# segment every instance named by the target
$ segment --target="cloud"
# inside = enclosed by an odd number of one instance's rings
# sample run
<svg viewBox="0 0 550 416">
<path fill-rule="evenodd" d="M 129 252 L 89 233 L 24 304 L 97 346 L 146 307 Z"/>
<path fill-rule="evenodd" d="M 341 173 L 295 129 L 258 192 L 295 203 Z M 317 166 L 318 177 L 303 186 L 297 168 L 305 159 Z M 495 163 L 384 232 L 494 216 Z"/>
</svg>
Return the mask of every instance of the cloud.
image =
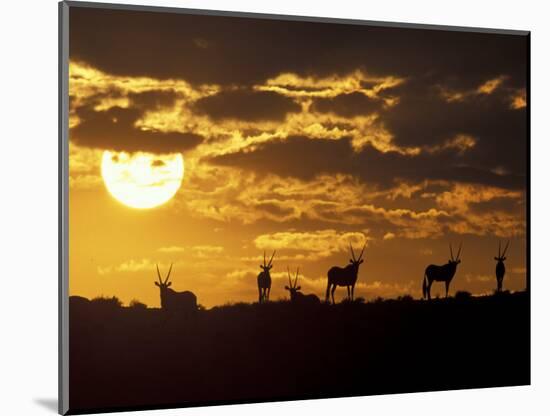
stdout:
<svg viewBox="0 0 550 416">
<path fill-rule="evenodd" d="M 397 236 L 394 233 L 390 232 L 389 232 L 385 234 L 384 233 L 383 240 L 391 240 L 395 238 Z"/>
<path fill-rule="evenodd" d="M 237 119 L 251 121 L 259 121 L 266 120 L 283 121 L 287 113 L 300 111 L 301 107 L 290 99 L 278 94 L 271 92 L 257 92 L 246 89 L 236 89 L 238 90 L 223 91 L 217 94 L 203 98 L 195 102 L 193 109 L 200 114 L 205 114 L 214 120 L 227 119 Z"/>
<path fill-rule="evenodd" d="M 451 180 L 470 183 L 475 183 L 512 188 L 524 187 L 526 177 L 512 174 L 496 174 L 487 167 L 475 167 L 466 165 L 462 155 L 478 147 L 473 145 L 474 139 L 464 136 L 455 137 L 437 148 L 432 147 L 430 152 L 417 155 L 408 155 L 393 151 L 381 152 L 371 146 L 365 146 L 359 151 L 354 151 L 350 138 L 343 138 L 338 140 L 322 139 L 313 140 L 303 136 L 291 136 L 284 140 L 274 141 L 260 145 L 251 151 L 227 154 L 210 158 L 209 162 L 216 165 L 237 167 L 263 174 L 275 174 L 284 177 L 293 177 L 303 179 L 310 179 L 318 175 L 329 174 L 351 174 L 365 182 L 383 188 L 391 187 L 400 182 L 418 182 L 424 180 Z"/>
<path fill-rule="evenodd" d="M 164 253 L 181 253 L 185 251 L 185 247 L 177 246 L 168 246 L 166 247 L 160 247 L 158 250 L 159 252 Z"/>
<path fill-rule="evenodd" d="M 456 150 L 458 154 L 462 155 L 466 151 L 475 147 L 477 140 L 469 135 L 459 134 L 454 137 L 450 139 L 446 140 L 441 144 L 437 144 L 432 146 L 427 146 L 426 151 L 430 153 L 435 153 L 442 152 L 448 150 Z"/>
<path fill-rule="evenodd" d="M 362 182 L 352 175 L 322 173 L 301 179 L 270 174 L 259 176 L 251 172 L 230 167 L 211 168 L 204 165 L 201 169 L 196 169 L 189 175 L 205 175 L 200 178 L 191 178 L 188 186 L 182 190 L 180 205 L 192 216 L 230 223 L 252 224 L 262 221 L 301 225 L 322 224 L 329 228 L 346 225 L 370 229 L 380 240 L 388 231 L 402 238 L 436 238 L 449 233 L 484 235 L 523 235 L 525 231 L 524 195 L 522 191 L 477 184 L 461 184 L 446 180 L 399 183 L 394 186 L 380 190 Z M 481 209 L 478 204 L 494 204 L 492 209 Z M 208 189 L 204 189 L 203 183 L 208 183 Z M 267 204 L 270 208 L 264 209 Z"/>
<path fill-rule="evenodd" d="M 97 269 L 99 275 L 104 275 L 111 274 L 115 272 L 132 273 L 146 271 L 151 271 L 156 270 L 156 263 L 151 260 L 147 258 L 137 260 L 133 259 L 126 261 L 114 266 L 98 266 Z M 158 263 L 159 267 L 161 267 L 161 263 Z"/>
<path fill-rule="evenodd" d="M 368 63 L 368 74 L 395 74 L 413 76 L 429 73 L 443 74 L 459 88 L 473 88 L 501 74 L 508 74 L 514 83 L 526 74 L 526 55 L 528 40 L 526 36 L 498 35 L 483 33 L 380 27 L 365 25 L 338 25 L 313 22 L 209 16 L 82 8 L 77 8 L 71 12 L 71 26 L 70 41 L 72 58 L 87 62 L 111 74 L 127 76 L 146 76 L 161 79 L 183 78 L 194 84 L 212 83 L 225 84 L 258 84 L 284 73 L 295 73 L 305 78 L 313 73 L 316 79 L 328 78 L 332 75 L 350 73 Z"/>
<path fill-rule="evenodd" d="M 96 189 L 101 186 L 103 186 L 103 180 L 100 173 L 100 167 L 102 155 L 102 151 L 78 146 L 71 142 L 69 144 L 69 185 L 71 189 L 78 189 L 83 190 Z"/>
<path fill-rule="evenodd" d="M 129 93 L 128 96 L 130 101 L 135 107 L 146 110 L 151 110 L 165 108 L 174 106 L 178 95 L 175 90 L 150 90 L 145 92 L 135 93 Z"/>
<path fill-rule="evenodd" d="M 106 150 L 133 152 L 165 153 L 186 151 L 195 147 L 204 139 L 195 133 L 161 132 L 133 127 L 141 115 L 139 110 L 129 108 L 113 107 L 103 111 L 95 111 L 89 107 L 82 107 L 75 110 L 81 122 L 70 130 L 70 140 L 77 145 Z"/>
<path fill-rule="evenodd" d="M 162 247 L 157 250 L 162 253 L 172 254 L 185 253 L 190 257 L 197 259 L 205 259 L 209 258 L 213 256 L 216 257 L 223 253 L 225 249 L 223 246 L 213 245 L 195 245 L 193 246 L 172 246 Z"/>
<path fill-rule="evenodd" d="M 492 79 L 489 80 L 485 82 L 477 88 L 476 92 L 479 94 L 485 94 L 489 95 L 493 93 L 506 79 L 506 76 L 499 76 L 499 77 Z"/>
<path fill-rule="evenodd" d="M 333 229 L 327 229 L 309 232 L 297 232 L 291 231 L 260 235 L 254 239 L 255 246 L 260 250 L 295 250 L 304 251 L 310 255 L 305 257 L 310 260 L 328 257 L 338 252 L 349 252 L 349 245 L 354 245 L 357 258 L 363 245 L 367 246 L 370 238 L 365 232 L 339 232 Z"/>
<path fill-rule="evenodd" d="M 203 259 L 209 259 L 213 257 L 219 257 L 225 250 L 223 246 L 213 245 L 200 245 L 191 247 L 192 255 L 194 258 Z"/>
<path fill-rule="evenodd" d="M 313 76 L 303 77 L 295 73 L 284 73 L 280 74 L 276 77 L 269 79 L 262 85 L 257 85 L 253 88 L 260 91 L 272 91 L 285 96 L 297 98 L 327 98 L 344 97 L 339 100 L 341 103 L 351 100 L 356 102 L 362 96 L 368 97 L 374 100 L 379 96 L 380 92 L 397 86 L 404 82 L 403 78 L 391 76 L 381 77 L 376 77 L 368 74 L 361 70 L 357 70 L 345 75 L 333 75 L 326 77 L 317 77 Z M 392 101 L 390 100 L 385 103 L 391 105 Z M 359 102 L 365 103 L 366 99 Z"/>
<path fill-rule="evenodd" d="M 318 112 L 324 113 L 331 112 L 344 117 L 352 117 L 372 113 L 381 109 L 384 104 L 383 100 L 368 97 L 367 95 L 357 92 L 340 94 L 334 97 L 321 99 L 316 99 L 313 101 L 312 110 Z"/>
<path fill-rule="evenodd" d="M 474 88 L 463 90 L 451 89 L 443 85 L 438 85 L 442 97 L 448 103 L 473 99 L 479 95 L 491 95 L 506 81 L 508 77 L 504 75 L 502 75 L 485 81 L 480 85 Z"/>
<path fill-rule="evenodd" d="M 512 95 L 511 100 L 511 105 L 510 103 L 511 108 L 515 110 L 519 110 L 524 108 L 527 106 L 526 89 L 520 89 L 515 91 Z"/>
</svg>

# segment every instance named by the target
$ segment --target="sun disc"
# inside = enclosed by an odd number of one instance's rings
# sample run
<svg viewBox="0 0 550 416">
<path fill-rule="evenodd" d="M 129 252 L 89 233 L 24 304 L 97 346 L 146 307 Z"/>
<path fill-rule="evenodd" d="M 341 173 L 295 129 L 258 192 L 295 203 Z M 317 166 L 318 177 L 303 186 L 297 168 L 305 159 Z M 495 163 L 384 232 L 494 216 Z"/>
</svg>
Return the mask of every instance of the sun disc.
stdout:
<svg viewBox="0 0 550 416">
<path fill-rule="evenodd" d="M 184 160 L 181 154 L 174 154 L 158 155 L 147 153 L 139 153 L 131 154 L 124 152 L 105 151 L 102 156 L 101 173 L 108 192 L 117 200 L 127 206 L 140 209 L 154 208 L 167 202 L 174 196 L 180 187 L 184 174 Z"/>
</svg>

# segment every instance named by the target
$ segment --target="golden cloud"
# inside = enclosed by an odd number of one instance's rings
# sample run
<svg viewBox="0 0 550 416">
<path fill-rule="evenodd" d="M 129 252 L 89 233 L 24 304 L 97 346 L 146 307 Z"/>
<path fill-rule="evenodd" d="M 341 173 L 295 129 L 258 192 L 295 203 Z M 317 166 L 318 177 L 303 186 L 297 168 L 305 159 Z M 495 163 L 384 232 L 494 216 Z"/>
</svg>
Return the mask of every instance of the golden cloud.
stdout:
<svg viewBox="0 0 550 416">
<path fill-rule="evenodd" d="M 441 144 L 430 146 L 426 146 L 424 149 L 429 153 L 438 153 L 447 150 L 456 150 L 460 154 L 462 154 L 476 146 L 477 140 L 473 137 L 469 135 L 462 134 L 458 134 L 452 138 L 447 140 Z"/>
<path fill-rule="evenodd" d="M 489 95 L 493 93 L 504 81 L 508 77 L 504 76 L 499 76 L 499 77 L 492 79 L 489 80 L 485 82 L 477 88 L 476 92 L 479 94 L 485 94 Z"/>
<path fill-rule="evenodd" d="M 73 128 L 81 121 L 74 110 L 93 99 L 95 111 L 105 111 L 114 107 L 128 108 L 131 104 L 128 95 L 149 92 L 170 92 L 176 94 L 173 105 L 147 110 L 135 123 L 135 127 L 147 131 L 191 133 L 201 135 L 208 140 L 199 148 L 203 156 L 213 156 L 250 149 L 271 140 L 283 140 L 292 135 L 306 135 L 313 139 L 339 139 L 351 137 L 353 148 L 359 150 L 368 144 L 383 152 L 393 151 L 411 155 L 418 154 L 421 149 L 396 146 L 392 136 L 379 121 L 376 113 L 348 118 L 329 113 L 322 113 L 311 110 L 311 97 L 333 97 L 354 92 L 362 93 L 370 98 L 384 100 L 386 107 L 397 104 L 398 97 L 379 97 L 379 93 L 402 83 L 404 79 L 391 76 L 383 77 L 372 77 L 359 70 L 345 76 L 336 76 L 325 78 L 300 77 L 294 74 L 283 74 L 255 87 L 256 91 L 271 91 L 297 99 L 301 105 L 302 112 L 287 114 L 283 122 L 275 121 L 250 121 L 235 119 L 212 120 L 206 115 L 197 114 L 192 108 L 193 103 L 202 98 L 215 95 L 226 90 L 233 90 L 233 86 L 206 85 L 194 86 L 182 80 L 161 80 L 145 77 L 129 77 L 110 75 L 83 63 L 71 61 L 69 71 L 70 75 L 69 84 L 71 99 L 70 121 Z M 302 94 L 288 88 L 311 88 L 313 84 L 320 90 Z"/>
<path fill-rule="evenodd" d="M 456 102 L 461 102 L 473 97 L 481 95 L 491 95 L 501 86 L 508 77 L 502 74 L 501 76 L 487 80 L 477 87 L 478 88 L 463 90 L 454 90 L 444 86 L 440 85 L 437 86 L 441 96 L 447 103 Z"/>
<path fill-rule="evenodd" d="M 527 105 L 526 89 L 519 89 L 512 95 L 511 99 L 511 103 L 510 105 L 512 109 L 521 109 L 526 107 Z"/>
<path fill-rule="evenodd" d="M 282 95 L 294 98 L 332 98 L 343 94 L 360 93 L 370 98 L 380 98 L 379 93 L 387 89 L 393 88 L 405 82 L 406 79 L 392 76 L 380 77 L 372 76 L 360 70 L 357 70 L 345 76 L 334 75 L 327 77 L 303 77 L 293 73 L 284 73 L 268 80 L 263 84 L 254 86 L 255 90 L 264 91 L 272 91 Z M 396 100 L 389 97 L 385 104 L 391 106 L 396 104 Z"/>
<path fill-rule="evenodd" d="M 366 233 L 362 232 L 339 232 L 333 229 L 327 229 L 308 232 L 299 232 L 291 231 L 268 234 L 261 235 L 255 238 L 254 243 L 257 248 L 261 250 L 299 250 L 312 253 L 316 259 L 324 257 L 328 257 L 338 252 L 349 252 L 349 245 L 355 246 L 356 256 L 358 256 L 363 244 L 367 246 L 370 239 Z"/>
</svg>

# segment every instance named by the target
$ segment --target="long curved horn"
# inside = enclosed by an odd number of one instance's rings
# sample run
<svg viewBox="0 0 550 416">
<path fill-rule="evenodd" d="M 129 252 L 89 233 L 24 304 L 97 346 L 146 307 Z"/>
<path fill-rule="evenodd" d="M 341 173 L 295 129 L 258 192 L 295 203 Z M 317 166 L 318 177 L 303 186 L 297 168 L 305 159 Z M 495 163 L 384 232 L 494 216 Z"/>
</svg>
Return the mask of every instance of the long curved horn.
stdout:
<svg viewBox="0 0 550 416">
<path fill-rule="evenodd" d="M 449 245 L 450 249 L 451 260 L 454 261 L 455 261 L 453 254 L 452 246 L 451 242 Z"/>
<path fill-rule="evenodd" d="M 268 264 L 268 266 L 271 266 L 274 256 L 276 252 L 275 249 L 272 255 Z"/>
<path fill-rule="evenodd" d="M 460 259 L 460 255 L 462 246 L 462 241 L 459 246 L 459 248 L 456 259 L 454 260 L 457 261 Z"/>
<path fill-rule="evenodd" d="M 287 266 L 287 269 L 289 281 L 289 287 L 292 288 L 292 281 L 290 273 L 289 266 Z"/>
<path fill-rule="evenodd" d="M 295 276 L 294 287 L 295 288 L 297 287 L 297 283 L 299 271 L 299 267 L 298 266 L 297 271 Z"/>
<path fill-rule="evenodd" d="M 264 255 L 263 264 L 265 268 L 266 265 L 266 253 L 264 249 Z"/>
<path fill-rule="evenodd" d="M 164 282 L 165 285 L 167 283 L 170 276 L 173 264 L 172 262 L 171 265 L 165 281 Z"/>
<path fill-rule="evenodd" d="M 362 249 L 359 257 L 357 261 L 360 261 L 362 258 L 364 251 L 364 250 L 366 247 L 367 242 L 365 241 L 364 245 Z"/>
<path fill-rule="evenodd" d="M 162 280 L 159 269 L 158 264 L 156 264 L 158 278 L 160 283 L 163 283 Z"/>
<path fill-rule="evenodd" d="M 507 249 L 508 249 L 509 243 L 510 242 L 509 239 L 505 247 L 501 257 L 505 257 Z"/>
<path fill-rule="evenodd" d="M 356 261 L 357 261 L 355 256 L 353 248 L 351 242 L 349 243 L 352 256 L 353 260 Z"/>
</svg>

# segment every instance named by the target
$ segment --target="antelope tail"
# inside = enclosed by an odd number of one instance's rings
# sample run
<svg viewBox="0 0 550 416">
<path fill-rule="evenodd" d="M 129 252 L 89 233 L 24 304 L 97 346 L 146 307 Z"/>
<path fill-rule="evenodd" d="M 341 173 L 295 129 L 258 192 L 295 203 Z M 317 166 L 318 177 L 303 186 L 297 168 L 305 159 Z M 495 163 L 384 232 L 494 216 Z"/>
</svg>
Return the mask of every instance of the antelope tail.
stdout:
<svg viewBox="0 0 550 416">
<path fill-rule="evenodd" d="M 423 298 L 426 299 L 427 295 L 427 280 L 426 275 L 425 273 L 422 286 Z"/>
</svg>

